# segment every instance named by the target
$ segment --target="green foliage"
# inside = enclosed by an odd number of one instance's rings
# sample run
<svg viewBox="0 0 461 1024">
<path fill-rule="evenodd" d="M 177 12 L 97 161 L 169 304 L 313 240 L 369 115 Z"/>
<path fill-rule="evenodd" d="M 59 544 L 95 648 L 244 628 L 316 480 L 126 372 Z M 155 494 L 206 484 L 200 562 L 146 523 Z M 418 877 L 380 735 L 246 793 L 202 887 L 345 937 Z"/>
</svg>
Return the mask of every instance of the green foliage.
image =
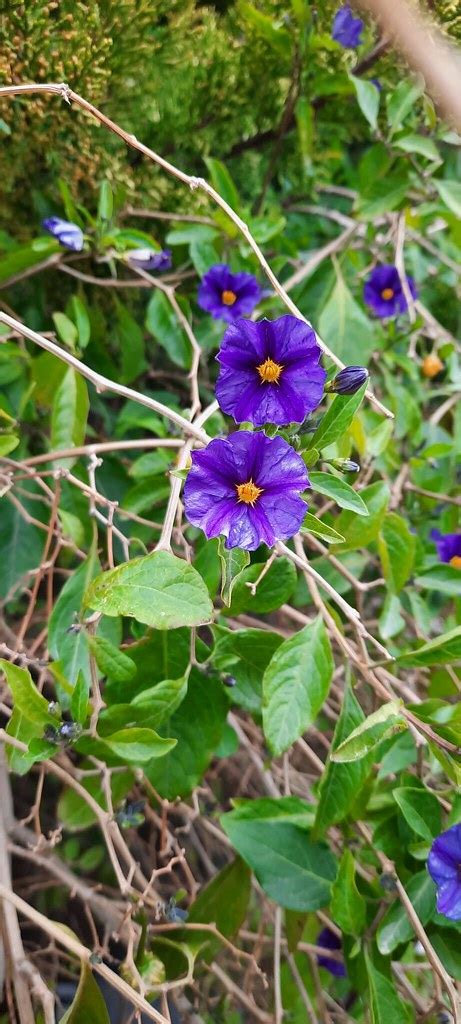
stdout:
<svg viewBox="0 0 461 1024">
<path fill-rule="evenodd" d="M 435 837 L 461 820 L 461 577 L 458 561 L 444 562 L 432 533 L 460 534 L 461 367 L 456 289 L 460 258 L 459 138 L 414 76 L 367 16 L 357 54 L 330 38 L 336 4 L 311 5 L 299 0 L 158 0 L 91 0 L 87 4 L 38 0 L 33 4 L 10 4 L 0 27 L 0 77 L 4 83 L 64 82 L 162 158 L 159 165 L 59 95 L 40 92 L 2 96 L 0 131 L 3 149 L 0 248 L 1 307 L 56 343 L 59 355 L 38 351 L 35 343 L 0 323 L 0 486 L 2 727 L 18 817 L 10 841 L 38 851 L 25 896 L 58 927 L 67 919 L 82 943 L 108 949 L 115 973 L 154 1001 L 172 984 L 184 1015 L 232 1024 L 246 1014 L 301 1023 L 342 1010 L 356 1024 L 405 1024 L 422 1015 L 431 1024 L 446 1003 L 445 981 L 415 943 L 421 937 L 394 881 L 397 876 L 446 972 L 460 981 L 459 924 L 439 914 L 426 859 Z M 263 428 L 284 437 L 302 457 L 310 478 L 301 532 L 281 549 L 233 550 L 188 524 L 180 490 L 189 470 L 184 441 L 197 453 L 205 444 L 187 431 L 194 418 L 211 439 L 242 429 L 215 407 L 216 357 L 226 326 L 197 305 L 199 282 L 214 263 L 255 275 L 264 291 L 254 319 L 282 317 L 288 309 L 254 253 L 254 242 L 296 306 L 339 361 L 368 367 L 369 381 L 353 395 L 325 395 L 304 422 Z M 364 284 L 381 264 L 395 264 L 417 284 L 415 309 L 382 318 L 364 300 Z M 109 1014 L 87 963 L 65 1022 L 107 1024 Z M 346 976 L 322 973 L 320 994 L 313 950 L 327 921 L 340 939 Z M 76 223 L 85 235 L 84 251 L 75 253 L 42 230 L 42 219 L 55 215 Z M 172 250 L 172 269 L 140 278 L 130 260 L 131 249 Z M 431 9 L 448 35 L 461 40 L 459 17 L 451 0 L 436 0 Z M 65 976 L 53 959 L 52 971 L 38 964 L 51 991 Z M 202 175 L 238 218 L 237 224 L 200 183 Z M 322 355 L 328 382 L 338 372 L 334 359 Z M 91 384 L 76 370 L 75 359 L 92 370 Z M 46 855 L 50 885 L 41 885 L 41 859 Z"/>
</svg>

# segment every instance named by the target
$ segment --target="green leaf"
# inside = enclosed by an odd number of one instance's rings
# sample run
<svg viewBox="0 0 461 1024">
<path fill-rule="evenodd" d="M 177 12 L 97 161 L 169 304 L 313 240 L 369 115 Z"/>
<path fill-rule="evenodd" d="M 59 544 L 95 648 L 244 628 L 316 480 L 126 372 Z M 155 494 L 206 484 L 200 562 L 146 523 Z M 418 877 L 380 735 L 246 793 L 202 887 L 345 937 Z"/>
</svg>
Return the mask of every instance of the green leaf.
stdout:
<svg viewBox="0 0 461 1024">
<path fill-rule="evenodd" d="M 236 679 L 237 685 L 230 691 L 232 702 L 253 714 L 261 714 L 263 674 L 272 656 L 283 641 L 281 635 L 268 631 L 251 628 L 235 631 L 219 630 L 213 654 L 213 664 L 218 671 L 227 672 Z"/>
<path fill-rule="evenodd" d="M 219 931 L 230 940 L 236 936 L 245 919 L 251 892 L 251 873 L 245 863 L 238 857 L 223 868 L 200 892 L 190 909 L 189 921 L 195 923 L 215 923 Z"/>
<path fill-rule="evenodd" d="M 0 548 L 2 555 L 2 570 L 0 576 L 0 598 L 5 599 L 27 575 L 29 571 L 36 568 L 41 562 L 45 540 L 45 533 L 34 524 L 27 522 L 17 507 L 10 502 L 7 498 L 3 497 L 2 501 L 0 521 Z M 21 494 L 21 501 L 26 511 L 37 518 L 37 502 L 25 498 Z"/>
<path fill-rule="evenodd" d="M 334 666 L 330 644 L 322 619 L 319 615 L 315 621 L 310 623 L 292 637 L 282 643 L 273 656 L 264 674 L 263 683 L 263 725 L 265 737 L 274 756 L 280 756 L 313 723 L 328 694 Z"/>
<path fill-rule="evenodd" d="M 145 773 L 161 797 L 170 800 L 187 796 L 199 783 L 208 766 L 221 738 L 228 707 L 228 703 L 221 683 L 213 677 L 205 677 L 203 673 L 193 669 L 190 674 L 187 695 L 173 715 L 167 720 L 162 728 L 168 736 L 177 739 L 177 745 L 163 758 L 146 765 Z"/>
<path fill-rule="evenodd" d="M 132 659 L 117 648 L 110 641 L 103 637 L 88 635 L 87 641 L 91 652 L 102 675 L 110 678 L 116 682 L 124 683 L 130 681 L 136 673 L 136 666 Z"/>
<path fill-rule="evenodd" d="M 453 597 L 459 597 L 461 592 L 461 575 L 460 570 L 455 568 L 448 564 L 442 564 L 440 563 L 420 574 L 415 580 L 415 585 L 425 590 L 431 590 L 438 591 Z"/>
<path fill-rule="evenodd" d="M 411 532 L 405 520 L 395 513 L 388 513 L 384 518 L 378 540 L 378 548 L 383 568 L 384 575 L 392 592 L 399 593 L 411 575 L 413 567 L 416 542 L 416 538 Z"/>
<path fill-rule="evenodd" d="M 413 109 L 416 101 L 422 94 L 424 90 L 424 86 L 422 82 L 417 83 L 404 79 L 387 97 L 387 106 L 388 122 L 391 130 L 391 134 L 401 126 L 406 117 Z"/>
<path fill-rule="evenodd" d="M 165 294 L 155 289 L 147 307 L 145 324 L 148 331 L 153 335 L 157 342 L 165 351 L 173 363 L 184 369 L 190 369 L 191 363 L 191 349 L 189 341 L 178 321 L 175 313 Z"/>
<path fill-rule="evenodd" d="M 321 538 L 328 543 L 340 543 L 346 539 L 330 526 L 329 526 L 317 517 L 307 512 L 302 523 L 301 531 L 311 533 Z"/>
<path fill-rule="evenodd" d="M 103 221 L 108 221 L 112 218 L 113 210 L 113 195 L 110 183 L 106 180 L 101 181 L 98 208 L 98 218 Z"/>
<path fill-rule="evenodd" d="M 28 720 L 43 727 L 55 720 L 48 710 L 48 702 L 36 687 L 30 675 L 29 671 L 9 662 L 4 659 L 0 659 L 0 668 L 6 676 L 7 682 L 12 694 L 15 709 Z"/>
<path fill-rule="evenodd" d="M 221 816 L 221 823 L 233 846 L 253 870 L 260 884 L 268 896 L 283 907 L 296 910 L 314 910 L 326 905 L 329 901 L 331 884 L 336 874 L 336 862 L 326 845 L 312 842 L 305 831 L 291 821 L 291 806 L 283 802 L 294 798 L 282 798 L 278 800 L 253 800 L 251 809 L 238 807 L 234 810 Z M 274 817 L 275 810 L 273 806 L 278 804 L 280 813 Z M 284 806 L 288 807 L 286 819 L 283 814 Z"/>
<path fill-rule="evenodd" d="M 408 134 L 393 142 L 395 147 L 409 153 L 416 153 L 430 160 L 440 160 L 440 155 L 433 140 L 425 136 L 414 134 Z M 436 178 L 433 184 L 437 184 Z"/>
<path fill-rule="evenodd" d="M 238 213 L 241 208 L 241 201 L 237 189 L 227 168 L 220 160 L 210 157 L 205 157 L 204 161 L 210 174 L 212 183 L 215 189 L 234 211 Z"/>
<path fill-rule="evenodd" d="M 62 250 L 56 239 L 52 238 L 39 238 L 28 244 L 17 248 L 10 252 L 0 260 L 0 282 L 4 282 L 10 278 L 45 260 L 52 255 Z"/>
<path fill-rule="evenodd" d="M 90 710 L 88 701 L 89 693 L 89 680 L 85 677 L 84 673 L 80 671 L 72 693 L 70 708 L 72 718 L 81 725 L 84 725 L 88 716 Z"/>
<path fill-rule="evenodd" d="M 197 571 L 183 560 L 166 551 L 156 551 L 147 556 L 132 560 L 102 574 L 91 583 L 85 595 L 85 605 L 108 616 L 123 615 L 130 616 L 141 622 L 159 629 L 171 629 L 183 626 L 195 626 L 208 623 L 212 616 L 212 605 L 205 584 Z"/>
<path fill-rule="evenodd" d="M 382 481 L 378 481 L 366 487 L 360 492 L 368 510 L 368 519 L 358 518 L 349 511 L 343 511 L 337 519 L 335 525 L 339 532 L 346 537 L 346 543 L 337 550 L 342 552 L 368 546 L 377 536 L 388 505 L 390 494 L 387 484 Z"/>
<path fill-rule="evenodd" d="M 441 812 L 440 805 L 435 795 L 422 788 L 400 787 L 392 790 L 393 797 L 410 827 L 415 832 L 424 839 L 431 843 L 441 831 Z"/>
<path fill-rule="evenodd" d="M 186 696 L 188 676 L 187 674 L 175 679 L 161 681 L 143 691 L 134 698 L 130 706 L 145 715 L 145 724 L 152 728 L 157 728 L 175 712 Z"/>
<path fill-rule="evenodd" d="M 73 349 L 75 346 L 78 339 L 78 330 L 76 326 L 65 313 L 59 312 L 52 313 L 52 318 L 56 328 L 59 337 L 69 348 Z"/>
<path fill-rule="evenodd" d="M 144 336 L 143 330 L 123 304 L 116 300 L 117 322 L 117 333 L 121 356 L 121 369 L 120 382 L 128 384 L 137 378 L 146 368 Z"/>
<path fill-rule="evenodd" d="M 461 981 L 461 953 L 459 937 L 459 932 L 453 929 L 445 928 L 439 930 L 431 927 L 428 931 L 428 937 L 441 960 L 448 973 L 458 981 Z"/>
<path fill-rule="evenodd" d="M 356 872 L 354 859 L 350 850 L 345 849 L 340 863 L 337 877 L 332 887 L 332 895 L 330 909 L 333 920 L 343 932 L 360 937 L 365 926 L 366 916 L 366 901 L 358 891 L 355 879 Z"/>
<path fill-rule="evenodd" d="M 265 568 L 264 563 L 255 563 L 247 567 L 240 573 L 233 591 L 229 614 L 234 616 L 246 611 L 257 614 L 267 613 L 278 609 L 290 599 L 296 587 L 297 577 L 296 570 L 292 562 L 288 558 L 278 557 L 271 565 L 258 584 L 254 595 L 248 584 L 256 582 Z"/>
<path fill-rule="evenodd" d="M 311 439 L 309 446 L 318 449 L 325 448 L 343 436 L 352 422 L 356 412 L 362 403 L 368 382 L 365 382 L 359 390 L 353 395 L 336 395 L 327 410 Z"/>
<path fill-rule="evenodd" d="M 457 217 L 461 217 L 461 183 L 455 180 L 444 180 L 434 178 L 433 183 L 437 190 L 441 198 L 450 211 L 452 211 Z"/>
<path fill-rule="evenodd" d="M 397 899 L 395 903 L 390 907 L 380 924 L 377 933 L 377 942 L 378 948 L 383 955 L 390 955 L 401 944 L 415 938 L 413 927 L 401 902 Z M 424 926 L 432 916 L 435 910 L 435 904 L 436 886 L 428 873 L 425 869 L 412 877 L 405 889 L 413 907 Z"/>
<path fill-rule="evenodd" d="M 335 353 L 344 363 L 366 365 L 369 359 L 375 344 L 375 327 L 352 296 L 341 275 L 338 275 L 334 288 L 320 316 L 318 329 L 320 334 Z"/>
<path fill-rule="evenodd" d="M 13 434 L 4 434 L 0 436 L 0 456 L 6 456 L 11 452 L 18 446 L 20 442 L 20 438 Z"/>
<path fill-rule="evenodd" d="M 349 78 L 353 85 L 357 96 L 358 105 L 373 131 L 377 129 L 377 122 L 380 103 L 380 91 L 372 82 L 355 76 L 350 73 Z"/>
<path fill-rule="evenodd" d="M 231 602 L 232 591 L 236 581 L 245 567 L 249 565 L 250 557 L 249 552 L 236 548 L 226 549 L 223 536 L 218 538 L 218 554 L 221 562 L 222 570 L 222 574 L 221 597 L 224 603 L 229 606 Z"/>
<path fill-rule="evenodd" d="M 89 314 L 86 306 L 84 302 L 78 295 L 73 295 L 70 301 L 70 306 L 78 334 L 78 343 L 80 348 L 83 349 L 88 345 L 91 335 L 91 326 Z"/>
<path fill-rule="evenodd" d="M 336 764 L 330 756 L 320 782 L 319 791 L 319 799 L 315 822 L 315 831 L 321 833 L 332 824 L 339 822 L 345 818 L 361 790 L 370 769 L 371 758 L 364 758 L 354 763 Z M 336 750 L 349 735 L 365 721 L 365 716 L 350 685 L 347 685 L 345 692 L 340 716 L 337 722 L 332 743 L 332 751 Z"/>
<path fill-rule="evenodd" d="M 85 380 L 71 367 L 69 367 L 57 389 L 52 408 L 50 445 L 51 449 L 64 449 L 82 445 L 85 438 L 87 419 L 89 408 L 88 392 Z M 53 464 L 56 469 L 64 464 L 63 460 L 55 459 Z M 65 459 L 66 467 L 72 466 L 74 460 Z"/>
<path fill-rule="evenodd" d="M 106 1005 L 100 989 L 95 980 L 88 964 L 82 962 L 79 984 L 72 1004 L 61 1019 L 61 1024 L 107 1024 L 111 1023 Z"/>
<path fill-rule="evenodd" d="M 332 499 L 342 508 L 350 510 L 361 516 L 368 516 L 369 513 L 366 505 L 361 496 L 348 484 L 344 481 L 328 473 L 320 472 L 310 472 L 310 479 L 313 490 L 318 492 Z"/>
<path fill-rule="evenodd" d="M 60 592 L 49 620 L 48 641 L 50 656 L 58 661 L 62 674 L 74 685 L 76 681 L 81 670 L 89 686 L 90 681 L 89 654 L 86 629 L 71 629 L 76 623 L 81 612 L 84 594 L 91 581 L 101 569 L 93 548 L 87 559 L 69 576 Z M 102 620 L 98 628 L 98 634 L 106 637 L 113 643 L 119 642 L 120 626 L 119 621 Z"/>
<path fill-rule="evenodd" d="M 153 729 L 135 727 L 133 728 L 126 728 L 109 736 L 104 737 L 104 742 L 109 749 L 124 761 L 136 764 L 143 764 L 150 761 L 154 758 L 159 758 L 164 756 L 176 746 L 177 740 L 173 738 L 164 738 L 158 735 Z"/>
<path fill-rule="evenodd" d="M 461 661 L 461 625 L 441 635 L 417 648 L 412 651 L 407 651 L 397 656 L 396 661 L 403 666 L 411 667 L 439 665 L 445 665 Z"/>
<path fill-rule="evenodd" d="M 371 1015 L 371 1024 L 408 1024 L 409 1019 L 405 1004 L 401 999 L 396 989 L 395 982 L 390 980 L 377 970 L 368 954 L 365 952 L 365 960 L 368 978 Z"/>
<path fill-rule="evenodd" d="M 338 763 L 354 761 L 362 758 L 377 746 L 382 740 L 406 727 L 401 715 L 401 708 L 404 703 L 400 700 L 391 700 L 367 717 L 338 747 L 331 755 L 331 760 Z"/>
</svg>

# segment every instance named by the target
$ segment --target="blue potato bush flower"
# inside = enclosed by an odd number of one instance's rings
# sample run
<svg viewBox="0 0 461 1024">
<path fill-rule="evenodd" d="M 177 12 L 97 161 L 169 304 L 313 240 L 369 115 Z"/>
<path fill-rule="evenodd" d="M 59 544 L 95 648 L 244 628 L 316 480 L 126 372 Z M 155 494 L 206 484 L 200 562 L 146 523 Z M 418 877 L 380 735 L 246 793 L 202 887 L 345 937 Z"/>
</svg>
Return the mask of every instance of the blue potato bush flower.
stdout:
<svg viewBox="0 0 461 1024">
<path fill-rule="evenodd" d="M 334 951 L 340 951 L 342 947 L 341 939 L 329 928 L 325 926 L 317 936 L 316 943 L 320 947 Z M 346 971 L 344 963 L 321 954 L 317 956 L 317 962 L 319 966 L 324 968 L 330 972 L 334 977 L 346 977 Z"/>
<path fill-rule="evenodd" d="M 250 315 L 261 300 L 262 290 L 257 280 L 252 274 L 245 272 L 233 273 L 227 264 L 219 264 L 212 267 L 204 276 L 198 292 L 198 304 L 204 310 L 210 313 L 216 319 L 221 319 L 230 323 L 246 314 Z"/>
<path fill-rule="evenodd" d="M 353 394 L 358 391 L 369 377 L 368 371 L 365 367 L 359 366 L 348 366 L 343 368 L 327 386 L 326 390 L 342 395 Z"/>
<path fill-rule="evenodd" d="M 245 550 L 255 550 L 262 543 L 272 547 L 277 540 L 284 540 L 292 536 L 299 530 L 307 509 L 306 503 L 300 498 L 300 493 L 310 486 L 307 470 L 302 459 L 282 437 L 269 438 L 262 432 L 239 431 L 224 439 L 213 439 L 204 450 L 192 452 L 192 467 L 188 474 L 184 489 L 185 513 L 190 523 L 202 529 L 207 538 L 225 535 L 227 548 L 239 547 Z"/>
<path fill-rule="evenodd" d="M 130 250 L 127 254 L 128 260 L 133 266 L 146 271 L 152 271 L 163 272 L 169 270 L 172 265 L 172 255 L 170 249 L 158 251 L 148 248 Z"/>
<path fill-rule="evenodd" d="M 351 8 L 349 4 L 344 4 L 336 13 L 334 19 L 332 29 L 332 38 L 345 48 L 357 48 L 362 42 L 361 36 L 364 26 L 362 19 L 354 17 Z"/>
<path fill-rule="evenodd" d="M 377 317 L 382 318 L 394 317 L 407 311 L 408 306 L 397 269 L 393 264 L 375 267 L 364 286 L 364 299 L 366 303 L 373 311 Z M 418 292 L 413 278 L 407 274 L 408 286 L 413 299 L 417 298 Z"/>
<path fill-rule="evenodd" d="M 221 408 L 239 423 L 249 421 L 258 427 L 266 424 L 285 425 L 292 422 L 300 423 L 318 406 L 323 396 L 326 373 L 320 364 L 321 352 L 314 330 L 300 319 L 286 314 L 274 321 L 263 320 L 256 323 L 240 319 L 226 330 L 217 358 L 220 364 L 220 372 L 216 386 L 216 395 Z"/>
<path fill-rule="evenodd" d="M 56 238 L 63 247 L 76 251 L 81 251 L 84 246 L 84 236 L 82 231 L 78 225 L 55 216 L 42 220 L 42 225 L 48 232 Z"/>
<path fill-rule="evenodd" d="M 437 887 L 437 911 L 453 921 L 461 920 L 461 824 L 456 824 L 438 836 L 433 843 L 428 858 L 428 870 Z"/>
<path fill-rule="evenodd" d="M 451 565 L 456 568 L 461 569 L 461 533 L 455 533 L 443 534 L 435 528 L 430 535 L 436 546 L 438 555 L 440 561 Z"/>
</svg>

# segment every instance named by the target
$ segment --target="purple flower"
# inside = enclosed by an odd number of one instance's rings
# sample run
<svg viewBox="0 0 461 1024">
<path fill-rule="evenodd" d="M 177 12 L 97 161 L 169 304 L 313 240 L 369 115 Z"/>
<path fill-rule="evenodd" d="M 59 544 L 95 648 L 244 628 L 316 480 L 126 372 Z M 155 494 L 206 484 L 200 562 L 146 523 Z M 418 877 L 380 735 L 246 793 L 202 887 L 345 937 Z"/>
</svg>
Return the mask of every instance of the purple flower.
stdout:
<svg viewBox="0 0 461 1024">
<path fill-rule="evenodd" d="M 354 17 L 349 4 L 345 4 L 336 12 L 333 23 L 332 30 L 332 38 L 345 48 L 355 48 L 361 44 L 361 35 L 364 25 L 363 21 L 359 18 Z"/>
<path fill-rule="evenodd" d="M 75 251 L 81 251 L 84 246 L 84 238 L 82 230 L 75 224 L 54 216 L 46 219 L 42 221 L 42 226 L 52 235 L 56 238 L 61 245 Z"/>
<path fill-rule="evenodd" d="M 436 529 L 431 531 L 430 537 L 435 543 L 440 561 L 449 564 L 455 568 L 461 569 L 461 533 L 442 534 Z"/>
<path fill-rule="evenodd" d="M 440 834 L 433 843 L 429 855 L 427 865 L 429 873 L 437 886 L 437 911 L 452 920 L 461 920 L 461 824 L 457 824 Z"/>
<path fill-rule="evenodd" d="M 262 542 L 271 547 L 278 540 L 284 540 L 294 535 L 301 526 L 307 507 L 299 495 L 310 485 L 306 468 L 302 459 L 282 437 L 269 438 L 262 432 L 240 431 L 224 439 L 213 439 L 205 449 L 192 452 L 192 466 L 188 474 L 184 489 L 184 503 L 186 516 L 193 525 L 201 528 L 208 539 L 220 535 L 226 536 L 226 548 L 238 547 L 246 550 L 255 550 Z"/>
<path fill-rule="evenodd" d="M 330 928 L 324 927 L 317 937 L 316 944 L 321 947 L 334 951 L 338 951 L 342 949 L 342 942 Z M 317 961 L 318 965 L 325 968 L 333 975 L 337 977 L 346 977 L 346 970 L 343 962 L 321 955 L 317 955 Z"/>
<path fill-rule="evenodd" d="M 318 406 L 323 396 L 326 373 L 319 363 L 321 352 L 314 330 L 302 321 L 291 315 L 285 315 L 274 321 L 264 320 L 256 323 L 241 319 L 226 329 L 217 359 L 222 364 L 216 386 L 216 395 L 222 410 L 233 416 L 237 423 L 249 421 L 258 426 L 268 423 L 279 425 L 303 421 L 307 415 Z"/>
<path fill-rule="evenodd" d="M 198 303 L 201 308 L 210 313 L 216 319 L 221 319 L 229 323 L 246 314 L 250 314 L 259 302 L 263 293 L 255 277 L 245 272 L 233 273 L 228 265 L 214 265 L 204 276 L 198 294 Z"/>
<path fill-rule="evenodd" d="M 135 267 L 147 271 L 156 271 L 161 272 L 169 270 L 172 265 L 171 250 L 169 249 L 158 251 L 148 248 L 136 249 L 131 250 L 126 254 L 130 263 Z"/>
<path fill-rule="evenodd" d="M 383 318 L 395 316 L 406 311 L 408 307 L 397 269 L 393 264 L 376 267 L 372 272 L 364 287 L 364 299 L 378 317 Z M 408 284 L 411 295 L 415 299 L 418 293 L 413 278 L 407 275 Z"/>
<path fill-rule="evenodd" d="M 369 377 L 368 371 L 365 367 L 359 366 L 348 366 L 343 368 L 327 386 L 326 390 L 342 395 L 347 395 L 356 393 L 362 386 Z"/>
</svg>

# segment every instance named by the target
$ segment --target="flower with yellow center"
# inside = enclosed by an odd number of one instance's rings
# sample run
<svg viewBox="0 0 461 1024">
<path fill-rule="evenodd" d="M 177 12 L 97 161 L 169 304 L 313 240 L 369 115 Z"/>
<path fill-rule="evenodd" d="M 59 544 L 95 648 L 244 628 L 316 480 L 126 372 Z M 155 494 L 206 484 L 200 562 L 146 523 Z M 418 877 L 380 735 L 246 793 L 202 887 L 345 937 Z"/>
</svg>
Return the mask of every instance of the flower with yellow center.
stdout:
<svg viewBox="0 0 461 1024">
<path fill-rule="evenodd" d="M 262 383 L 278 383 L 281 374 L 284 366 L 275 362 L 268 357 L 263 363 L 259 364 L 256 368 L 260 376 Z"/>
<path fill-rule="evenodd" d="M 458 570 L 461 570 L 461 556 L 457 555 L 458 556 L 453 556 L 450 560 L 449 564 L 454 568 Z"/>
<path fill-rule="evenodd" d="M 259 496 L 263 493 L 263 489 L 257 486 L 251 479 L 247 482 L 236 485 L 238 500 L 240 502 L 254 506 Z"/>
<path fill-rule="evenodd" d="M 386 301 L 390 301 L 394 296 L 394 291 L 391 287 L 387 287 L 382 290 L 381 295 L 382 299 Z"/>
<path fill-rule="evenodd" d="M 237 296 L 235 292 L 229 289 L 229 290 L 226 289 L 222 291 L 221 298 L 224 305 L 228 306 L 232 306 L 236 302 Z"/>
</svg>

